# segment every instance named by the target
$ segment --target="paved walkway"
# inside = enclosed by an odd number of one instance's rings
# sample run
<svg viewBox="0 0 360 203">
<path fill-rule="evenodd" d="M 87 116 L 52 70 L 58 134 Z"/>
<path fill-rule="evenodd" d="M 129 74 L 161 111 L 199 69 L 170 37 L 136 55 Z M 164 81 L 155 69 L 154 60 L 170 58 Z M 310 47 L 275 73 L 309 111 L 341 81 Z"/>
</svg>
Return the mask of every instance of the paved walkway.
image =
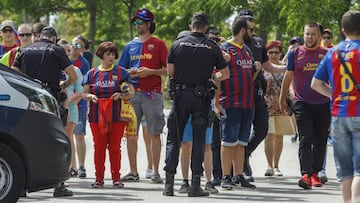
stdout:
<svg viewBox="0 0 360 203">
<path fill-rule="evenodd" d="M 125 189 L 113 189 L 110 177 L 108 159 L 106 166 L 105 183 L 105 187 L 101 189 L 93 189 L 89 186 L 94 180 L 93 151 L 92 138 L 90 133 L 90 129 L 88 129 L 89 134 L 86 139 L 87 145 L 87 150 L 86 166 L 88 174 L 88 178 L 84 179 L 72 178 L 68 181 L 70 187 L 74 192 L 74 197 L 56 198 L 52 198 L 52 190 L 46 190 L 28 194 L 27 198 L 20 198 L 19 202 L 83 202 L 117 202 L 121 201 L 126 202 L 182 202 L 225 202 L 247 202 L 251 203 L 266 202 L 308 202 L 319 203 L 324 202 L 328 203 L 337 202 L 342 202 L 339 184 L 335 178 L 335 172 L 334 163 L 332 155 L 332 147 L 329 147 L 327 172 L 330 181 L 323 187 L 310 190 L 303 190 L 296 185 L 299 178 L 299 162 L 297 157 L 298 143 L 290 143 L 290 136 L 284 136 L 284 147 L 280 162 L 280 168 L 284 175 L 281 177 L 265 177 L 264 175 L 266 168 L 266 160 L 262 143 L 253 154 L 250 161 L 254 171 L 256 190 L 242 189 L 237 189 L 229 191 L 219 189 L 219 194 L 207 197 L 193 198 L 188 198 L 187 195 L 176 193 L 176 197 L 166 197 L 162 196 L 163 184 L 154 184 L 149 180 L 145 178 L 145 169 L 147 164 L 144 143 L 141 135 L 139 140 L 138 167 L 141 181 L 138 183 L 125 183 Z M 126 143 L 122 142 L 122 166 L 121 173 L 126 174 L 129 170 L 127 155 Z M 163 143 L 160 164 L 161 169 L 164 165 L 166 135 L 162 134 Z M 175 185 L 175 189 L 178 190 L 181 182 L 181 176 L 177 173 Z M 160 176 L 165 177 L 163 169 Z"/>
</svg>

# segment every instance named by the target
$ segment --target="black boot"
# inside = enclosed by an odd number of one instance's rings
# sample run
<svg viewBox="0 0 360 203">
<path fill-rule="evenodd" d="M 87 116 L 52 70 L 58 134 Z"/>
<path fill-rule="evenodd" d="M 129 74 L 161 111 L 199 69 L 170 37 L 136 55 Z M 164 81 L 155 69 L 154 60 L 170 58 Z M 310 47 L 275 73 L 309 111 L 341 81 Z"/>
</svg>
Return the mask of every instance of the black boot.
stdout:
<svg viewBox="0 0 360 203">
<path fill-rule="evenodd" d="M 188 197 L 194 197 L 209 196 L 209 192 L 206 191 L 201 188 L 200 183 L 200 176 L 202 175 L 193 175 L 192 178 L 191 184 L 191 188 L 189 192 L 188 193 Z"/>
<path fill-rule="evenodd" d="M 174 196 L 174 174 L 172 174 L 166 173 L 166 176 L 165 187 L 163 191 L 163 195 L 166 196 Z"/>
</svg>

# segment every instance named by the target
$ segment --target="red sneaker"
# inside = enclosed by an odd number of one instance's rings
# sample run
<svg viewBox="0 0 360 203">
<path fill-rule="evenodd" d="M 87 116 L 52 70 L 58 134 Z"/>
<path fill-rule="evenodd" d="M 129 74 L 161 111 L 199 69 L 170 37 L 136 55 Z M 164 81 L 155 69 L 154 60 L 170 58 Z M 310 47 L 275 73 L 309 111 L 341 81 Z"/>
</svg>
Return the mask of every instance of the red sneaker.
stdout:
<svg viewBox="0 0 360 203">
<path fill-rule="evenodd" d="M 317 173 L 313 173 L 311 177 L 311 185 L 315 187 L 322 187 L 322 183 L 320 179 L 321 178 L 319 178 Z"/>
<path fill-rule="evenodd" d="M 304 174 L 300 180 L 299 179 L 298 186 L 305 189 L 311 189 L 312 185 L 311 178 L 308 174 Z"/>
</svg>

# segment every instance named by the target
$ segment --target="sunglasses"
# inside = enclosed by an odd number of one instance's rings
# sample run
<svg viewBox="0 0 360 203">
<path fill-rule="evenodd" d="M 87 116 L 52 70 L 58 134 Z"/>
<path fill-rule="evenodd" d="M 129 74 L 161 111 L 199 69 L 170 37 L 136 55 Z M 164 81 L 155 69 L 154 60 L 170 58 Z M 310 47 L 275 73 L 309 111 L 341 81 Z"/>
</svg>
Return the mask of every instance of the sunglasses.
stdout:
<svg viewBox="0 0 360 203">
<path fill-rule="evenodd" d="M 276 51 L 269 51 L 268 54 L 270 55 L 274 55 L 272 54 L 278 55 L 280 53 Z"/>
<path fill-rule="evenodd" d="M 219 42 L 221 40 L 218 38 L 209 38 L 212 40 L 216 42 Z"/>
<path fill-rule="evenodd" d="M 138 20 L 137 20 L 132 23 L 134 26 L 139 25 L 145 24 L 143 23 L 146 22 L 140 19 Z"/>
<path fill-rule="evenodd" d="M 73 41 L 72 43 L 71 41 L 71 46 L 77 48 L 77 49 L 81 49 L 83 46 L 82 45 L 77 43 Z"/>
<path fill-rule="evenodd" d="M 326 36 L 322 38 L 325 39 L 330 40 L 332 38 L 328 36 Z"/>
<path fill-rule="evenodd" d="M 32 33 L 19 33 L 19 35 L 18 33 L 19 37 L 26 37 L 24 36 L 28 37 L 31 37 L 32 35 Z"/>
<path fill-rule="evenodd" d="M 12 33 L 14 31 L 11 29 L 3 29 L 2 32 L 5 33 Z"/>
</svg>

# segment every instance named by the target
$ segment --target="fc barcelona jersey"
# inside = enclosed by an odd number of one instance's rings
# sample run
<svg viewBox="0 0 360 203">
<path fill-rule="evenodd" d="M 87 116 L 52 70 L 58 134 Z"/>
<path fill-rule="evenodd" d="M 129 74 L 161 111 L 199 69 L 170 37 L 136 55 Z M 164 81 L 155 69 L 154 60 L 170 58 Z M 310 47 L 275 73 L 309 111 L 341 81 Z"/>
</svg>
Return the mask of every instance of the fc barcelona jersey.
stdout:
<svg viewBox="0 0 360 203">
<path fill-rule="evenodd" d="M 353 41 L 343 41 L 333 48 L 329 50 L 324 59 L 320 64 L 318 69 L 314 76 L 317 79 L 324 81 L 329 81 L 332 88 L 332 106 L 331 104 L 332 112 L 332 116 L 345 117 L 360 116 L 360 93 L 356 90 L 354 81 L 350 77 L 350 73 L 354 78 L 358 84 L 360 81 L 360 61 L 359 57 L 360 47 L 360 40 L 355 40 Z M 341 54 L 348 68 L 348 70 L 342 65 L 340 61 L 336 52 L 337 50 L 341 50 Z"/>
<path fill-rule="evenodd" d="M 123 68 L 119 66 L 114 66 L 114 68 L 110 70 L 106 71 L 99 70 L 99 68 L 94 68 L 89 71 L 86 76 L 83 83 L 90 86 L 90 93 L 94 94 L 100 99 L 108 98 L 112 96 L 116 92 L 120 92 L 120 83 L 125 82 L 131 83 L 130 77 L 127 71 Z M 116 101 L 113 101 L 112 116 L 112 122 L 116 122 L 120 121 L 121 104 L 120 100 Z M 98 104 L 90 101 L 89 122 L 98 122 Z"/>
<path fill-rule="evenodd" d="M 137 37 L 131 41 L 127 44 L 123 51 L 118 64 L 119 65 L 127 69 L 134 68 L 146 67 L 152 69 L 160 69 L 166 66 L 166 60 L 168 53 L 167 47 L 163 41 L 154 37 L 152 37 L 144 42 L 143 42 Z M 162 92 L 161 80 L 160 76 L 153 75 L 143 78 L 134 78 L 133 83 L 135 88 L 140 89 L 144 91 L 151 91 L 155 90 L 158 92 Z"/>
<path fill-rule="evenodd" d="M 312 104 L 321 104 L 329 102 L 329 98 L 317 92 L 311 88 L 311 81 L 313 77 L 315 72 L 317 69 L 320 62 L 324 57 L 328 49 L 319 46 L 316 50 L 310 50 L 304 47 L 305 46 L 301 46 L 294 49 L 289 53 L 288 58 L 288 62 L 286 68 L 287 70 L 294 71 L 294 88 L 295 92 L 294 99 L 305 103 Z"/>
<path fill-rule="evenodd" d="M 228 65 L 230 72 L 230 77 L 227 79 L 221 82 L 221 92 L 220 101 L 224 108 L 242 108 L 246 109 L 250 108 L 254 108 L 254 88 L 252 79 L 253 75 L 253 63 L 250 49 L 245 45 L 240 45 L 236 44 L 231 41 L 227 41 L 221 45 L 223 50 L 228 53 L 231 57 L 230 62 L 229 60 Z"/>
</svg>

